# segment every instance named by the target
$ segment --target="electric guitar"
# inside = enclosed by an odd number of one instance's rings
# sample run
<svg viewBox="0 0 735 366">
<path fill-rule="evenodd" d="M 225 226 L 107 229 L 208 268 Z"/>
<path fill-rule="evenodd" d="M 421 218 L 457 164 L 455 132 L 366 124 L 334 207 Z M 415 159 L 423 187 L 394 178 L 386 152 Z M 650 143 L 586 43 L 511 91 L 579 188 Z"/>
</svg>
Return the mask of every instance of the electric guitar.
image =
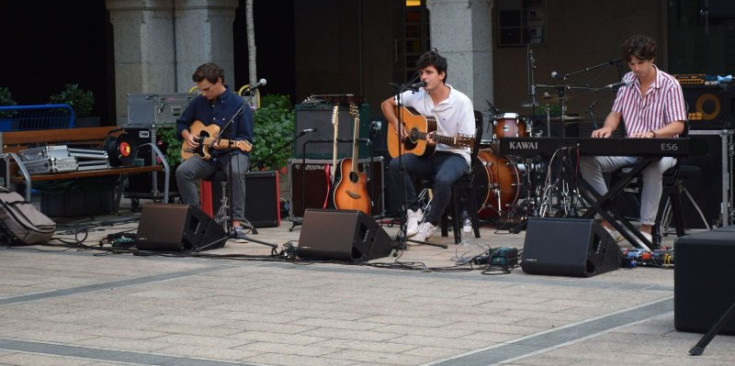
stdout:
<svg viewBox="0 0 735 366">
<path fill-rule="evenodd" d="M 400 142 L 401 148 L 399 153 L 399 145 L 400 137 L 395 129 L 387 133 L 387 141 L 388 151 L 391 157 L 394 158 L 402 154 L 409 153 L 420 156 L 433 153 L 435 149 L 435 145 L 429 145 L 426 140 L 426 135 L 435 131 L 437 126 L 435 118 L 431 116 L 423 116 L 413 109 L 406 107 L 401 107 L 397 110 L 400 115 L 400 119 L 403 123 L 403 128 L 408 131 L 409 137 L 405 140 Z M 433 140 L 438 143 L 452 146 L 473 148 L 474 144 L 474 137 L 465 135 L 451 136 L 443 136 L 433 132 Z"/>
<path fill-rule="evenodd" d="M 356 105 L 350 105 L 350 113 L 354 118 L 353 141 L 353 147 L 352 158 L 343 158 L 337 168 L 340 173 L 336 175 L 341 179 L 336 183 L 333 195 L 334 204 L 336 209 L 345 210 L 357 210 L 361 211 L 367 215 L 370 215 L 370 198 L 367 189 L 367 173 L 359 171 L 358 159 L 359 137 L 359 116 Z"/>
<path fill-rule="evenodd" d="M 198 136 L 194 138 L 201 144 L 196 148 L 189 148 L 185 141 L 182 145 L 181 152 L 182 161 L 194 155 L 198 155 L 205 160 L 209 160 L 211 157 L 210 149 L 215 149 L 218 147 L 221 149 L 232 148 L 236 148 L 244 152 L 249 152 L 252 148 L 252 144 L 246 140 L 237 140 L 219 139 L 216 148 L 213 144 L 219 135 L 220 127 L 214 123 L 206 127 L 200 120 L 195 120 L 189 128 L 190 133 Z"/>
</svg>

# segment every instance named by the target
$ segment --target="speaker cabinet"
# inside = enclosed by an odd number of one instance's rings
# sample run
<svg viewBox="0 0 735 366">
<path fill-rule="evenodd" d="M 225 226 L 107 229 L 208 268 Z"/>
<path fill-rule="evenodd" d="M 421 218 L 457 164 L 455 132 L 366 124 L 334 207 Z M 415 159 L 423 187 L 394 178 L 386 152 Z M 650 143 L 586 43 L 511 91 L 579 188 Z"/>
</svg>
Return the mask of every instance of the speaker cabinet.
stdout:
<svg viewBox="0 0 735 366">
<path fill-rule="evenodd" d="M 674 282 L 674 325 L 677 330 L 682 331 L 703 333 L 708 331 L 719 319 L 735 301 L 735 242 L 735 226 L 729 226 L 721 229 L 697 233 L 677 238 L 674 245 L 675 253 Z M 735 335 L 735 319 L 727 323 L 720 333 Z"/>
<path fill-rule="evenodd" d="M 188 251 L 199 251 L 223 247 L 227 239 L 225 232 L 214 220 L 198 208 L 185 204 L 173 204 L 147 203 L 143 207 L 138 228 L 136 244 L 138 249 L 143 250 L 175 252 Z"/>
<path fill-rule="evenodd" d="M 254 171 L 246 173 L 246 203 L 245 214 L 249 222 L 255 227 L 278 227 L 280 224 L 281 214 L 280 210 L 279 185 L 278 173 L 275 171 Z M 202 210 L 212 218 L 216 214 L 221 206 L 222 191 L 220 182 L 210 182 L 202 182 L 200 195 L 202 204 Z"/>
<path fill-rule="evenodd" d="M 524 272 L 532 274 L 557 275 L 562 276 L 588 277 L 618 269 L 622 256 L 620 249 L 614 240 L 600 224 L 591 219 L 549 218 L 529 218 L 527 228 L 522 257 L 521 266 Z"/>
<path fill-rule="evenodd" d="M 297 252 L 299 257 L 323 260 L 333 260 L 353 262 L 361 262 L 388 256 L 393 248 L 392 240 L 386 232 L 371 218 L 360 211 L 334 210 L 320 210 L 306 209 L 299 239 Z"/>
<path fill-rule="evenodd" d="M 305 165 L 303 159 L 289 159 L 289 190 L 291 198 L 293 216 L 303 217 L 304 211 L 309 208 L 322 209 L 330 206 L 329 185 L 330 176 L 327 167 L 331 165 L 331 160 L 317 160 L 307 159 Z M 358 161 L 361 171 L 368 172 L 368 183 L 367 190 L 371 197 L 371 210 L 373 216 L 378 216 L 384 213 L 384 166 L 382 157 L 375 157 L 372 166 L 369 170 L 370 159 L 362 159 Z"/>
<path fill-rule="evenodd" d="M 334 126 L 332 121 L 333 111 L 333 105 L 326 103 L 305 103 L 295 106 L 295 127 L 296 139 L 294 145 L 294 157 L 299 158 L 305 157 L 315 159 L 333 159 Z M 337 139 L 342 140 L 353 140 L 354 119 L 349 112 L 349 106 L 340 105 L 338 110 L 337 123 Z M 368 138 L 369 134 L 368 130 L 370 122 L 369 117 L 369 105 L 365 103 L 359 106 L 359 138 Z M 347 142 L 338 142 L 337 147 L 338 158 L 352 157 L 352 144 Z M 359 158 L 370 158 L 370 148 L 364 143 L 359 143 Z M 299 137 L 299 132 L 306 129 L 314 129 L 316 130 Z M 306 150 L 303 149 L 306 144 Z"/>
</svg>

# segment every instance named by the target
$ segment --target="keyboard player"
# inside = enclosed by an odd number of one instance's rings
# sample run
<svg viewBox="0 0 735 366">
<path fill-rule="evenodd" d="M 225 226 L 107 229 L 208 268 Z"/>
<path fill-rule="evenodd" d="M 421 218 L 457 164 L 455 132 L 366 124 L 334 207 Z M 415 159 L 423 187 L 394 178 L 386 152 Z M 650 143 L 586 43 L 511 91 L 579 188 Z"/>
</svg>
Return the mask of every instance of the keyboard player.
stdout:
<svg viewBox="0 0 735 366">
<path fill-rule="evenodd" d="M 686 109 L 682 89 L 677 80 L 667 73 L 658 69 L 654 63 L 656 48 L 656 42 L 644 35 L 633 35 L 622 44 L 622 60 L 627 61 L 630 71 L 624 75 L 611 111 L 606 117 L 603 127 L 592 132 L 592 138 L 609 138 L 623 120 L 628 138 L 675 138 L 684 131 L 686 118 Z M 642 175 L 643 182 L 641 194 L 640 223 L 640 232 L 651 243 L 651 233 L 656 217 L 662 192 L 662 177 L 664 172 L 676 164 L 675 157 L 663 157 L 659 161 L 655 161 L 643 170 Z M 638 158 L 619 156 L 585 156 L 580 159 L 580 170 L 583 177 L 591 187 L 603 196 L 608 190 L 602 173 L 613 171 L 621 167 L 634 164 Z M 603 221 L 602 225 L 619 241 L 621 237 L 609 222 Z"/>
</svg>

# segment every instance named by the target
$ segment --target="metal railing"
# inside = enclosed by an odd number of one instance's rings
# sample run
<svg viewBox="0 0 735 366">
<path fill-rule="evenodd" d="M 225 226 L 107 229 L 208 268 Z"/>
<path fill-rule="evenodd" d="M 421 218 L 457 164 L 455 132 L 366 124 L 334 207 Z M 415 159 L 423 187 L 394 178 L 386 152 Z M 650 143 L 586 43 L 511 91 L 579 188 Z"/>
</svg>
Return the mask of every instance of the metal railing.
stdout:
<svg viewBox="0 0 735 366">
<path fill-rule="evenodd" d="M 30 105 L 0 106 L 0 131 L 16 131 L 33 130 L 50 129 L 73 128 L 75 120 L 75 112 L 68 104 L 46 104 L 44 105 Z"/>
</svg>

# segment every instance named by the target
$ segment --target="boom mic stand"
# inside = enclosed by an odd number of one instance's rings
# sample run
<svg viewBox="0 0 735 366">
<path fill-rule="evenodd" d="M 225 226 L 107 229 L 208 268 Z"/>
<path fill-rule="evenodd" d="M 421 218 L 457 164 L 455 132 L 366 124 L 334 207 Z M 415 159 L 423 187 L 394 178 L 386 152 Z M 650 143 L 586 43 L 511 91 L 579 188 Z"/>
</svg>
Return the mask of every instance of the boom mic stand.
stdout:
<svg viewBox="0 0 735 366">
<path fill-rule="evenodd" d="M 235 119 L 242 111 L 245 105 L 244 101 L 238 110 L 221 130 L 216 139 L 211 143 L 210 148 L 217 146 L 223 133 L 231 130 Z M 239 155 L 234 149 L 230 148 L 228 152 L 230 156 L 230 160 L 228 164 L 228 180 L 232 178 L 232 166 L 234 158 L 239 160 Z M 233 189 L 232 185 L 228 183 L 228 192 L 229 208 L 228 206 L 229 214 L 229 220 L 233 222 L 233 207 L 232 209 L 233 202 L 232 195 Z M 244 234 L 244 240 L 266 245 L 272 248 L 272 252 L 274 255 L 278 245 L 250 238 L 247 234 Z M 258 233 L 256 228 L 244 217 L 241 223 L 245 227 L 251 230 L 253 234 L 257 235 Z M 233 227 L 229 234 L 230 237 L 235 237 L 235 231 Z M 245 194 L 243 194 L 243 200 L 245 200 Z"/>
</svg>

